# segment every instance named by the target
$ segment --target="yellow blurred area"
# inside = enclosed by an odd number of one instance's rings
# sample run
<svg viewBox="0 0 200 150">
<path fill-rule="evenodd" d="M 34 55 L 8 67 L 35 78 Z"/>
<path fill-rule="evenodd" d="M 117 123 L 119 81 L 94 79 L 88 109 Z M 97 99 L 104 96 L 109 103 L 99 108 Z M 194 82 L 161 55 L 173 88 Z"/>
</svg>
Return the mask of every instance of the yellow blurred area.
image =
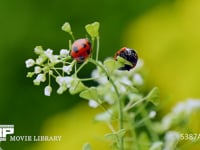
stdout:
<svg viewBox="0 0 200 150">
<path fill-rule="evenodd" d="M 125 45 L 136 49 L 139 53 L 139 57 L 143 59 L 146 67 L 148 70 L 148 77 L 151 81 L 150 80 L 151 84 L 159 86 L 161 90 L 162 97 L 170 97 L 171 101 L 170 106 L 180 100 L 183 100 L 189 97 L 197 98 L 200 97 L 199 85 L 200 81 L 200 21 L 200 0 L 180 0 L 175 3 L 167 5 L 161 5 L 144 14 L 137 20 L 131 23 L 127 28 L 124 34 L 124 43 Z"/>
<path fill-rule="evenodd" d="M 39 142 L 33 147 L 30 149 L 37 150 L 81 150 L 84 144 L 86 143 L 90 143 L 93 149 L 98 150 L 107 150 L 111 149 L 110 147 L 110 143 L 103 138 L 105 134 L 110 132 L 106 125 L 101 123 L 96 123 L 94 120 L 94 116 L 101 111 L 100 109 L 96 109 L 90 108 L 89 107 L 86 103 L 82 103 L 67 112 L 65 112 L 57 115 L 47 120 L 42 129 L 42 131 L 41 135 L 54 136 L 62 136 L 62 137 L 61 141 L 57 142 Z"/>
<path fill-rule="evenodd" d="M 139 52 L 139 57 L 143 59 L 146 67 L 145 67 L 148 71 L 147 77 L 151 86 L 156 84 L 161 90 L 162 103 L 164 104 L 162 111 L 166 113 L 171 109 L 172 105 L 175 105 L 179 101 L 189 98 L 200 98 L 200 92 L 199 88 L 200 80 L 200 0 L 180 0 L 173 4 L 159 6 L 144 14 L 137 20 L 131 23 L 127 28 L 124 34 L 124 44 L 135 49 Z M 194 133 L 200 133 L 200 128 L 199 113 L 195 113 L 190 119 L 188 129 L 189 132 Z M 200 149 L 200 143 L 194 144 L 191 143 L 180 148 L 183 150 L 192 149 Z"/>
</svg>

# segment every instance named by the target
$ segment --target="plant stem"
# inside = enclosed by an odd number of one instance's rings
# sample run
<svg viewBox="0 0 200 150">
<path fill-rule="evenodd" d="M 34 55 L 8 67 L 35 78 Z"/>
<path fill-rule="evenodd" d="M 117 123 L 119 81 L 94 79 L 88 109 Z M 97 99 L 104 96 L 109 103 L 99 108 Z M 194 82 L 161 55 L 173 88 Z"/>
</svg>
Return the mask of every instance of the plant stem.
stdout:
<svg viewBox="0 0 200 150">
<path fill-rule="evenodd" d="M 89 61 L 90 62 L 99 67 L 104 71 L 106 75 L 109 79 L 109 80 L 113 87 L 117 95 L 118 99 L 118 105 L 119 113 L 118 111 L 119 115 L 119 130 L 122 130 L 123 128 L 123 110 L 121 101 L 120 96 L 120 94 L 118 90 L 116 85 L 115 84 L 113 80 L 105 69 L 101 64 L 94 60 L 90 58 Z M 120 148 L 120 150 L 124 150 L 123 141 L 123 137 L 121 137 L 119 142 Z"/>
<path fill-rule="evenodd" d="M 97 44 L 96 57 L 96 61 L 98 61 L 99 51 L 99 45 L 100 47 L 99 40 L 99 35 L 97 38 Z"/>
</svg>

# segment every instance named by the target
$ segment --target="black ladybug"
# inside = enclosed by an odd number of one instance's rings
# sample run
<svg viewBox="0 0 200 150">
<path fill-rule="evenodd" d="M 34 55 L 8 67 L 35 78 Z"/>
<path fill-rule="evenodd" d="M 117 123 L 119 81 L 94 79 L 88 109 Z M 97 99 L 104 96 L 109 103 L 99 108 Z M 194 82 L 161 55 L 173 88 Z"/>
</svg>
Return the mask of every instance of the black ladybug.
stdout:
<svg viewBox="0 0 200 150">
<path fill-rule="evenodd" d="M 121 70 L 128 70 L 128 71 L 135 67 L 137 63 L 138 58 L 137 54 L 133 49 L 125 47 L 122 48 L 118 51 L 116 53 L 114 57 L 115 61 L 116 59 L 117 61 L 118 57 L 121 57 L 129 62 L 130 62 L 130 64 L 126 64 L 122 67 L 118 69 Z"/>
</svg>

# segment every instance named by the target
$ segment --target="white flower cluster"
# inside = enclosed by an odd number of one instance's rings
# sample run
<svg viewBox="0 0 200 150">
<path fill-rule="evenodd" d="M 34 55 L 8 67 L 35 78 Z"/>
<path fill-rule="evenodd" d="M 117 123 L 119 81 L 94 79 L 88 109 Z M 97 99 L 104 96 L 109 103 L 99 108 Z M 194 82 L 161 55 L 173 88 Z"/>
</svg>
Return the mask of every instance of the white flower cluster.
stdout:
<svg viewBox="0 0 200 150">
<path fill-rule="evenodd" d="M 36 76 L 34 80 L 33 81 L 34 85 L 40 85 L 41 82 L 49 81 L 48 85 L 44 88 L 44 93 L 46 96 L 50 96 L 52 92 L 52 88 L 50 83 L 51 79 L 49 78 L 55 78 L 55 79 L 60 86 L 58 90 L 57 89 L 57 93 L 61 94 L 62 93 L 68 88 L 69 88 L 70 82 L 72 81 L 72 77 L 65 75 L 70 75 L 73 69 L 73 67 L 75 63 L 73 60 L 71 63 L 67 61 L 71 59 L 71 56 L 69 55 L 70 51 L 66 49 L 61 49 L 59 55 L 55 55 L 53 54 L 53 50 L 49 49 L 45 50 L 40 46 L 36 46 L 34 50 L 35 54 L 39 55 L 38 56 L 35 60 L 33 59 L 29 59 L 25 61 L 25 64 L 27 68 L 35 67 L 33 72 L 28 72 L 27 77 L 31 77 Z"/>
<path fill-rule="evenodd" d="M 141 98 L 141 96 L 136 89 L 136 87 L 142 86 L 144 83 L 143 77 L 142 76 L 139 71 L 140 71 L 143 66 L 143 61 L 141 60 L 139 60 L 137 66 L 133 69 L 129 71 L 121 71 L 117 69 L 113 71 L 111 76 L 114 81 L 116 86 L 118 90 L 120 95 L 125 94 L 131 99 L 133 99 L 137 98 L 137 99 Z M 95 79 L 99 85 L 98 84 L 97 90 L 100 95 L 99 96 L 103 102 L 105 102 L 111 105 L 115 103 L 117 99 L 116 91 L 115 90 L 113 86 L 110 82 L 106 74 L 102 70 L 101 68 L 97 67 L 98 68 L 92 71 L 91 77 Z M 89 99 L 89 106 L 95 108 L 99 106 L 99 102 L 98 104 L 95 100 L 91 99 L 90 101 Z M 102 64 L 101 62 L 98 63 Z"/>
<path fill-rule="evenodd" d="M 192 113 L 198 110 L 199 112 L 200 110 L 200 100 L 198 99 L 188 99 L 188 100 L 178 103 L 172 110 L 170 113 L 165 116 L 164 116 L 162 120 L 159 128 L 156 129 L 158 129 L 162 132 L 166 131 L 176 125 L 181 123 L 184 120 L 188 118 L 192 115 Z"/>
</svg>

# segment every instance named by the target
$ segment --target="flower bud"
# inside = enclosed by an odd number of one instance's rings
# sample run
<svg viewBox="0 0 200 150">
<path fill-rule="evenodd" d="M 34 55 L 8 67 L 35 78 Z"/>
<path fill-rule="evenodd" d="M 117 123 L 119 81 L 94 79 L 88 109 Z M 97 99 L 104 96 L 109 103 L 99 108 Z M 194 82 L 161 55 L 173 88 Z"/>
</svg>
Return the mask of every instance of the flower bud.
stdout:
<svg viewBox="0 0 200 150">
<path fill-rule="evenodd" d="M 60 51 L 60 55 L 61 57 L 65 57 L 69 56 L 69 52 L 70 54 L 69 50 L 65 49 L 61 49 Z"/>
<path fill-rule="evenodd" d="M 29 59 L 25 61 L 26 67 L 28 68 L 32 67 L 35 63 L 36 62 L 32 59 Z"/>
<path fill-rule="evenodd" d="M 67 75 L 68 73 L 69 75 L 72 70 L 72 65 L 67 65 L 69 66 L 63 66 L 63 71 L 67 73 Z"/>
<path fill-rule="evenodd" d="M 45 97 L 46 96 L 50 96 L 52 91 L 52 87 L 48 85 L 48 86 L 45 87 L 44 92 Z"/>
<path fill-rule="evenodd" d="M 94 23 L 86 25 L 85 28 L 89 35 L 93 38 L 100 36 L 99 35 L 99 29 L 100 25 L 99 22 L 94 22 Z"/>
<path fill-rule="evenodd" d="M 34 72 L 37 74 L 41 72 L 42 71 L 41 67 L 37 66 L 34 68 Z"/>
<path fill-rule="evenodd" d="M 43 53 L 43 49 L 42 46 L 37 46 L 34 48 L 34 52 L 39 55 Z"/>
<path fill-rule="evenodd" d="M 69 33 L 70 34 L 72 34 L 71 27 L 69 23 L 67 22 L 65 22 L 62 27 L 62 30 Z"/>
</svg>

